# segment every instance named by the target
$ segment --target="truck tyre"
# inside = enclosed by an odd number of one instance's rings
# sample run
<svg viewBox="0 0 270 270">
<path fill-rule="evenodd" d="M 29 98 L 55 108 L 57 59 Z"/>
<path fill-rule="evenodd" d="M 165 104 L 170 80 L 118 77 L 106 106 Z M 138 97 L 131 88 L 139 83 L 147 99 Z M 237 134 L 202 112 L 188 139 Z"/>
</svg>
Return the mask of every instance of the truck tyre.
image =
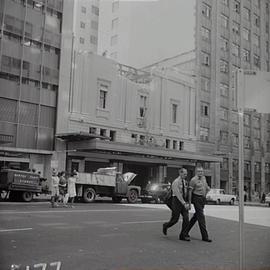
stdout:
<svg viewBox="0 0 270 270">
<path fill-rule="evenodd" d="M 25 191 L 21 193 L 21 197 L 24 202 L 28 202 L 32 201 L 33 197 L 33 193 L 28 191 Z"/>
<path fill-rule="evenodd" d="M 84 190 L 83 197 L 84 202 L 89 203 L 90 203 L 95 201 L 96 193 L 94 189 L 92 188 L 87 188 Z"/>
<path fill-rule="evenodd" d="M 127 199 L 129 203 L 136 203 L 138 198 L 138 193 L 135 189 L 131 189 L 133 190 L 130 190 L 128 194 Z"/>
<path fill-rule="evenodd" d="M 113 198 L 112 196 L 112 201 L 115 203 L 119 203 L 123 200 L 121 199 L 123 198 L 114 196 Z"/>
</svg>

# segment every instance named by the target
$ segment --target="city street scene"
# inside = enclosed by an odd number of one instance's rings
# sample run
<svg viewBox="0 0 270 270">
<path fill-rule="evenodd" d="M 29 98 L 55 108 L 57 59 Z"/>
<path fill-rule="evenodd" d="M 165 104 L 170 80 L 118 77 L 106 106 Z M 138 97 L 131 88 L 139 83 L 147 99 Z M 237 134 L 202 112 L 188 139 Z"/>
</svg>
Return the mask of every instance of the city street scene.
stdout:
<svg viewBox="0 0 270 270">
<path fill-rule="evenodd" d="M 0 270 L 30 269 L 85 270 L 266 270 L 270 269 L 270 6 L 270 0 L 4 0 L 0 1 Z"/>
</svg>

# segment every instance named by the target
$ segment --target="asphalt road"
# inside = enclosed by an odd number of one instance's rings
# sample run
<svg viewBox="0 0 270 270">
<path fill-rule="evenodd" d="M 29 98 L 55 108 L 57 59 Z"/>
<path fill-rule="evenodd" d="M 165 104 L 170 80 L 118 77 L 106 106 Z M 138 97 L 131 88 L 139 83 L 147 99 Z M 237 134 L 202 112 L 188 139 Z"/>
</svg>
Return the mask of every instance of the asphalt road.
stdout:
<svg viewBox="0 0 270 270">
<path fill-rule="evenodd" d="M 74 209 L 58 208 L 52 210 L 48 202 L 27 204 L 13 203 L 0 203 L 0 270 L 12 269 L 42 269 L 81 270 L 141 270 L 220 269 L 238 269 L 239 256 L 238 223 L 232 220 L 207 216 L 207 224 L 213 243 L 202 242 L 198 227 L 196 225 L 191 232 L 191 242 L 178 241 L 179 224 L 170 229 L 167 236 L 162 235 L 161 230 L 162 223 L 170 217 L 170 211 L 163 207 L 147 206 L 105 203 L 83 204 L 76 204 Z M 249 224 L 245 224 L 245 269 L 270 269 L 270 227 Z M 226 209 L 227 216 L 233 206 L 211 206 L 215 211 L 220 213 L 222 209 Z M 266 213 L 270 214 L 269 209 L 265 209 Z M 257 207 L 253 207 L 255 212 Z"/>
</svg>

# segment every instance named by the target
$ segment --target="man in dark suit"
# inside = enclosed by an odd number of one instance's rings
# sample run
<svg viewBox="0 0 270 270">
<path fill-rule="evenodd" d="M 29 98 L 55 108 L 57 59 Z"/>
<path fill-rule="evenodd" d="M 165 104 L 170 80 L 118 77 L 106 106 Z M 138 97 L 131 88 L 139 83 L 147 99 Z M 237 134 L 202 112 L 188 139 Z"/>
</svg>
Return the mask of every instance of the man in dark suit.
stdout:
<svg viewBox="0 0 270 270">
<path fill-rule="evenodd" d="M 183 218 L 182 227 L 182 229 L 179 236 L 179 239 L 185 241 L 190 241 L 190 239 L 187 235 L 187 230 L 189 223 L 189 219 L 188 210 L 190 209 L 190 205 L 185 201 L 187 192 L 187 184 L 185 178 L 186 180 L 187 174 L 187 170 L 183 168 L 182 168 L 180 169 L 179 170 L 179 177 L 174 180 L 171 187 L 172 191 L 172 203 L 171 207 L 172 213 L 171 217 L 169 221 L 163 224 L 163 234 L 167 236 L 167 230 L 178 222 L 180 215 L 181 214 Z"/>
</svg>

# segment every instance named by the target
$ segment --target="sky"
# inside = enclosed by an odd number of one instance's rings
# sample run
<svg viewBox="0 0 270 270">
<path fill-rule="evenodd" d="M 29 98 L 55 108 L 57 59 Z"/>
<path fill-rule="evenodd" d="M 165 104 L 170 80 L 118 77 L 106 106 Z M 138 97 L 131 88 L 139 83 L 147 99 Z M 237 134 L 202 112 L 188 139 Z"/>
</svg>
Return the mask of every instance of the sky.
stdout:
<svg viewBox="0 0 270 270">
<path fill-rule="evenodd" d="M 118 50 L 119 62 L 125 64 L 138 68 L 145 66 L 166 58 L 194 49 L 195 45 L 194 35 L 195 31 L 195 0 L 168 0 L 146 1 L 125 1 L 121 0 L 119 12 L 118 43 Z M 109 49 L 108 43 L 110 42 L 111 32 L 111 22 L 112 18 L 109 14 L 111 13 L 111 5 L 110 1 L 101 0 L 100 7 L 99 42 L 99 53 Z"/>
</svg>

